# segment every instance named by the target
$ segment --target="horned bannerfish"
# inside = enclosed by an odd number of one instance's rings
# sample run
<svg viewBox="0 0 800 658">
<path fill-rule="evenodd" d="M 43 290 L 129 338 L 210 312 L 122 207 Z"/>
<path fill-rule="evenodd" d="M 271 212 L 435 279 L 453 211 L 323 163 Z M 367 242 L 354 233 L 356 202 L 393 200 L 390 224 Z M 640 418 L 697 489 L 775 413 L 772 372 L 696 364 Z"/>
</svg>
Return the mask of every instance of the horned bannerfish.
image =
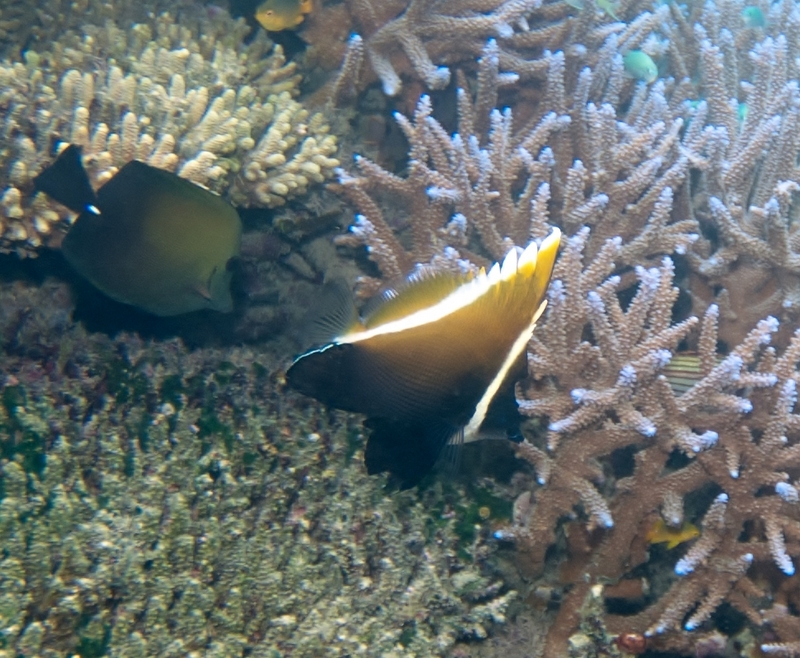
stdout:
<svg viewBox="0 0 800 658">
<path fill-rule="evenodd" d="M 223 312 L 232 311 L 230 260 L 239 254 L 242 227 L 237 211 L 219 196 L 173 173 L 136 161 L 127 163 L 95 193 L 83 166 L 80 146 L 70 145 L 62 151 L 54 163 L 34 179 L 34 187 L 79 214 L 62 242 L 62 253 L 73 268 L 109 297 L 161 316 L 171 316 L 201 309 L 212 309 Z"/>
<path fill-rule="evenodd" d="M 518 431 L 519 418 L 513 384 L 525 374 L 525 348 L 546 304 L 545 298 L 560 240 L 560 231 L 555 228 L 539 247 L 533 242 L 523 250 L 513 248 L 502 262 L 473 276 L 425 272 L 411 276 L 405 289 L 386 295 L 383 303 L 362 320 L 353 308 L 330 313 L 335 320 L 331 326 L 347 324 L 332 341 L 298 356 L 287 372 L 287 382 L 295 389 L 330 406 L 366 415 L 365 427 L 370 431 L 365 451 L 365 463 L 370 474 L 388 471 L 403 488 L 413 486 L 433 467 L 445 445 L 451 442 L 468 442 L 502 428 L 511 436 Z"/>
</svg>

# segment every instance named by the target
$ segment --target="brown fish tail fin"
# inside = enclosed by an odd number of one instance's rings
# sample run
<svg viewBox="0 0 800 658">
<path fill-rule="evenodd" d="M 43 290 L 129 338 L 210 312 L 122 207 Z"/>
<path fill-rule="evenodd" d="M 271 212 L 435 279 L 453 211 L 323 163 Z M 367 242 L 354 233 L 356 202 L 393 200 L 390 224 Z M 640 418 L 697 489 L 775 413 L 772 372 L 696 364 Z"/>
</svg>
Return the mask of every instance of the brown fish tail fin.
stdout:
<svg viewBox="0 0 800 658">
<path fill-rule="evenodd" d="M 82 163 L 81 154 L 81 147 L 76 145 L 70 145 L 61 152 L 53 164 L 34 178 L 34 186 L 37 191 L 43 192 L 56 201 L 62 204 L 74 212 L 81 213 L 93 206 L 97 206 L 97 198 Z"/>
</svg>

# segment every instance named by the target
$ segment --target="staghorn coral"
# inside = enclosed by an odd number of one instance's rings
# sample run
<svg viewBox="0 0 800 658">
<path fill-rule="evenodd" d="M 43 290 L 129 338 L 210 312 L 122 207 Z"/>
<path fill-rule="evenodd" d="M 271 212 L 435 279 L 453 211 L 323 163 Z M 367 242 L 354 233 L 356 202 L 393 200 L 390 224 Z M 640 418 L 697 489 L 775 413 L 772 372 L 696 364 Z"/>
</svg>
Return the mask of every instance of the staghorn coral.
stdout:
<svg viewBox="0 0 800 658">
<path fill-rule="evenodd" d="M 644 634 L 652 648 L 692 651 L 708 634 L 706 623 L 719 605 L 725 600 L 759 626 L 771 612 L 764 585 L 753 580 L 751 569 L 768 569 L 771 564 L 790 576 L 800 552 L 800 512 L 791 475 L 800 465 L 798 418 L 793 412 L 800 345 L 800 332 L 780 359 L 768 345 L 778 321 L 765 319 L 721 362 L 716 357 L 718 309 L 712 306 L 705 315 L 697 341 L 703 377 L 683 395 L 675 395 L 661 372 L 679 343 L 697 323 L 696 317 L 674 325 L 670 314 L 676 295 L 669 261 L 657 270 L 640 270 L 638 289 L 626 310 L 621 307 L 616 294 L 620 278 L 609 275 L 619 243 L 611 240 L 587 269 L 580 267 L 586 235 L 574 237 L 557 267 L 550 298 L 548 321 L 533 338 L 529 362 L 531 382 L 519 390 L 521 408 L 527 415 L 548 417 L 548 431 L 542 442 L 520 444 L 518 455 L 535 466 L 538 484 L 534 501 L 507 534 L 518 542 L 525 566 L 536 574 L 545 568 L 546 549 L 556 541 L 561 519 L 578 511 L 578 520 L 568 522 L 567 561 L 561 567 L 562 584 L 573 584 L 548 635 L 546 655 L 554 657 L 578 625 L 578 613 L 593 584 L 616 583 L 607 596 L 645 600 L 644 610 L 634 616 L 606 615 L 605 622 L 612 631 Z M 687 501 L 706 491 L 720 491 L 701 519 L 701 536 L 680 559 L 673 558 L 675 574 L 669 587 L 643 596 L 643 583 L 626 596 L 620 583 L 636 584 L 649 557 L 644 535 L 659 517 L 674 528 L 682 525 Z M 623 453 L 631 454 L 631 467 L 620 467 Z"/>
<path fill-rule="evenodd" d="M 797 114 L 795 2 L 780 2 L 768 8 L 770 37 L 757 29 L 742 30 L 742 3 L 725 2 L 685 8 L 661 7 L 622 23 L 574 33 L 560 25 L 560 49 L 527 59 L 547 72 L 544 86 L 523 86 L 523 66 L 503 65 L 509 51 L 501 38 L 488 41 L 474 71 L 458 72 L 458 133 L 449 136 L 424 97 L 413 118 L 396 117 L 411 147 L 405 175 L 358 157 L 353 171 L 340 174 L 340 190 L 359 211 L 342 244 L 364 245 L 386 279 L 427 261 L 461 268 L 479 265 L 512 242 L 522 244 L 556 224 L 573 236 L 558 263 L 548 311 L 532 342 L 529 357 L 531 380 L 518 391 L 522 410 L 547 422 L 547 437 L 536 434 L 534 422 L 517 454 L 534 466 L 538 484 L 517 499 L 514 527 L 498 536 L 516 541 L 522 566 L 540 587 L 563 595 L 544 650 L 549 657 L 606 650 L 607 635 L 593 639 L 585 631 L 592 596 L 607 605 L 598 624 L 652 648 L 706 656 L 728 640 L 714 624 L 723 602 L 742 613 L 766 653 L 791 657 L 798 651 L 795 570 L 800 552 L 800 514 L 795 493 L 800 472 L 795 395 L 800 338 L 792 321 L 797 177 Z M 699 348 L 701 371 L 693 388 L 681 395 L 673 392 L 662 373 L 676 351 L 688 345 Z M 620 52 L 633 46 L 649 50 L 670 73 L 650 86 L 625 79 Z M 701 526 L 701 538 L 673 553 L 648 547 L 647 532 L 659 521 L 676 530 L 689 520 Z M 672 252 L 679 255 L 680 283 L 687 286 L 697 317 L 673 321 L 679 290 L 673 286 Z M 594 48 L 570 41 L 578 34 L 598 39 Z"/>
<path fill-rule="evenodd" d="M 81 143 L 93 184 L 100 186 L 126 162 L 136 158 L 178 174 L 227 195 L 235 204 L 274 207 L 306 192 L 312 184 L 321 183 L 339 163 L 335 160 L 336 142 L 321 114 L 310 115 L 295 99 L 299 77 L 294 63 L 286 63 L 281 50 L 260 34 L 247 45 L 241 45 L 248 30 L 242 20 L 233 21 L 222 11 L 200 20 L 193 30 L 164 13 L 151 24 L 136 24 L 126 31 L 109 22 L 103 27 L 86 26 L 83 36 L 68 34 L 44 52 L 26 51 L 25 62 L 8 62 L 0 67 L 0 106 L 5 109 L 4 137 L 8 145 L 0 161 L 3 249 L 36 250 L 67 218 L 66 210 L 39 196 L 29 200 L 32 178 L 51 160 L 53 147 L 62 142 Z"/>
<path fill-rule="evenodd" d="M 3 483 L 0 504 L 0 624 L 3 654 L 42 655 L 175 656 L 195 653 L 211 656 L 336 655 L 443 656 L 458 638 L 484 638 L 514 597 L 484 567 L 489 550 L 479 538 L 464 543 L 455 533 L 456 515 L 445 513 L 446 496 L 440 491 L 385 496 L 382 479 L 368 478 L 361 467 L 360 438 L 353 422 L 301 402 L 281 389 L 269 353 L 239 350 L 187 352 L 177 340 L 148 344 L 131 335 L 110 340 L 73 325 L 65 331 L 46 317 L 10 314 L 0 318 L 3 336 L 18 335 L 16 348 L 0 354 L 0 469 Z M 3 309 L 34 303 L 42 296 L 36 288 L 18 285 L 3 291 Z"/>
<path fill-rule="evenodd" d="M 616 14 L 631 18 L 631 25 L 611 21 L 611 16 L 590 3 L 581 12 L 563 2 L 543 2 L 539 0 L 483 0 L 455 3 L 436 0 L 349 0 L 343 3 L 327 4 L 312 14 L 302 36 L 312 45 L 309 62 L 328 70 L 340 69 L 326 96 L 336 104 L 344 101 L 338 92 L 343 87 L 364 87 L 377 78 L 386 94 L 392 96 L 404 93 L 408 102 L 423 89 L 434 90 L 446 88 L 451 79 L 453 65 L 473 70 L 488 38 L 496 39 L 499 45 L 498 56 L 501 68 L 532 84 L 521 93 L 536 92 L 537 83 L 545 81 L 548 75 L 547 52 L 563 48 L 570 59 L 570 70 L 577 71 L 608 55 L 608 48 L 601 48 L 611 34 L 619 34 L 619 52 L 640 46 L 661 60 L 667 51 L 666 40 L 648 34 L 664 23 L 667 7 L 651 12 L 650 3 L 634 0 L 616 3 Z"/>
<path fill-rule="evenodd" d="M 667 85 L 628 87 L 633 98 L 624 120 L 618 119 L 614 107 L 601 99 L 620 95 L 621 70 L 609 78 L 586 67 L 575 81 L 576 89 L 569 94 L 563 53 L 547 54 L 550 85 L 542 109 L 519 126 L 511 110 L 495 110 L 498 87 L 514 83 L 517 78 L 500 72 L 496 41 L 490 40 L 485 47 L 478 74 L 479 82 L 474 101 L 463 87 L 458 92 L 459 132 L 450 136 L 432 116 L 429 98 L 423 96 L 411 121 L 398 113 L 395 117 L 410 144 L 408 174 L 401 178 L 361 155 L 355 158 L 355 174 L 340 172 L 338 190 L 359 210 L 349 235 L 338 238 L 339 244 L 367 244 L 370 256 L 389 279 L 409 271 L 417 262 L 462 267 L 501 257 L 512 244 L 523 244 L 548 232 L 548 220 L 570 232 L 585 224 L 593 225 L 593 244 L 600 245 L 605 237 L 618 234 L 627 242 L 619 258 L 620 266 L 640 262 L 660 253 L 684 252 L 696 238 L 697 224 L 692 220 L 674 221 L 674 192 L 686 177 L 691 164 L 699 161 L 709 135 L 699 120 L 681 136 L 684 123 L 678 99 L 667 100 Z M 375 291 L 375 281 L 362 280 L 365 291 Z M 410 250 L 404 245 L 402 232 L 410 233 Z"/>
<path fill-rule="evenodd" d="M 512 25 L 520 21 L 540 4 L 541 0 L 484 0 L 455 3 L 442 0 L 400 0 L 393 2 L 375 2 L 371 0 L 349 0 L 343 5 L 324 7 L 309 17 L 309 28 L 304 34 L 315 49 L 335 62 L 347 62 L 337 76 L 359 86 L 372 78 L 364 72 L 365 67 L 380 80 L 385 93 L 390 96 L 398 95 L 403 85 L 399 71 L 415 76 L 429 89 L 445 89 L 451 78 L 451 71 L 446 65 L 472 60 L 479 55 L 487 38 L 510 35 L 513 31 Z M 312 60 L 322 59 L 321 55 L 312 54 Z M 331 29 L 331 23 L 344 26 Z"/>
<path fill-rule="evenodd" d="M 770 25 L 785 27 L 786 34 L 775 32 L 757 42 L 732 43 L 736 20 L 742 20 L 735 12 L 737 5 L 724 3 L 717 9 L 707 7 L 710 17 L 694 30 L 701 59 L 700 68 L 706 82 L 709 122 L 715 126 L 712 150 L 716 153 L 695 196 L 696 216 L 705 224 L 717 230 L 718 241 L 703 240 L 690 258 L 696 275 L 690 286 L 700 308 L 715 300 L 721 309 L 721 335 L 730 345 L 738 342 L 758 319 L 771 314 L 783 320 L 796 321 L 800 294 L 795 198 L 800 187 L 800 171 L 795 160 L 799 149 L 798 112 L 800 97 L 796 56 L 800 49 L 790 36 L 800 21 L 800 10 L 792 3 L 778 3 L 770 9 Z M 786 330 L 780 339 L 784 345 L 792 335 Z M 739 107 L 745 116 L 739 119 Z"/>
</svg>

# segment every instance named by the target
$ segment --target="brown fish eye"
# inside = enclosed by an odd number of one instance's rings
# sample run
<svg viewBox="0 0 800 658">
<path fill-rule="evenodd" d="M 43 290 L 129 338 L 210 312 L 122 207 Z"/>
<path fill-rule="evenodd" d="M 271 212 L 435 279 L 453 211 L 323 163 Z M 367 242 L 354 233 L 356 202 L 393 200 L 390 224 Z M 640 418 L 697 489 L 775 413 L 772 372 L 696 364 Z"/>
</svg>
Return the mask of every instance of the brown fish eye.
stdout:
<svg viewBox="0 0 800 658">
<path fill-rule="evenodd" d="M 265 13 L 266 16 L 272 16 L 274 12 L 272 11 L 274 10 L 267 10 Z"/>
</svg>

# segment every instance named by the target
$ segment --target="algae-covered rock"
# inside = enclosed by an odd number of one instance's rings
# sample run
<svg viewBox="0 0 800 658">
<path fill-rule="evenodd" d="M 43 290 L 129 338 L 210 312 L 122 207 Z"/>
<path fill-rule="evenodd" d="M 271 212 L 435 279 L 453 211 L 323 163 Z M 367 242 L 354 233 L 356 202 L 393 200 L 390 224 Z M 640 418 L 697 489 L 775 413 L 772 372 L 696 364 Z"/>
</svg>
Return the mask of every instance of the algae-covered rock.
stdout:
<svg viewBox="0 0 800 658">
<path fill-rule="evenodd" d="M 282 389 L 281 371 L 267 354 L 240 349 L 186 351 L 177 340 L 151 344 L 125 334 L 114 340 L 71 326 L 51 345 L 48 332 L 35 332 L 48 367 L 35 366 L 26 349 L 0 353 L 0 545 L 0 650 L 26 655 L 79 656 L 444 656 L 459 638 L 484 638 L 514 595 L 496 581 L 472 547 L 460 546 L 447 498 L 464 495 L 454 487 L 386 494 L 383 479 L 370 477 L 363 470 L 358 418 L 331 413 Z"/>
</svg>

